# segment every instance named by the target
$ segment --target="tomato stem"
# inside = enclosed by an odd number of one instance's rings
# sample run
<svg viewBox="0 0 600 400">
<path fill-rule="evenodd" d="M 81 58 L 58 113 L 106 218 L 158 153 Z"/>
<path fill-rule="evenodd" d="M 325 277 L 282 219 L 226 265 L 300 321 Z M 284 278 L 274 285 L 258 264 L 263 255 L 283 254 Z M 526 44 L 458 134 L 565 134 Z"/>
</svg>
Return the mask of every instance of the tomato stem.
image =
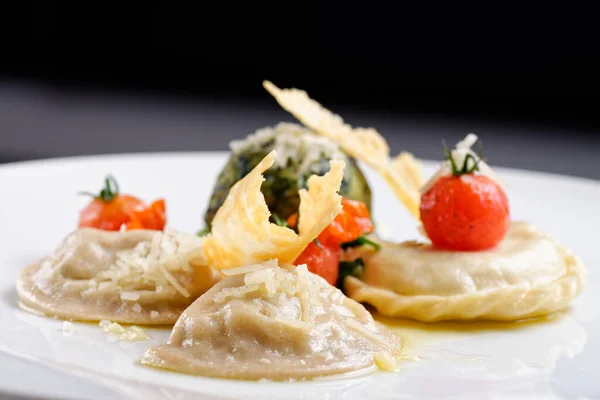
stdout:
<svg viewBox="0 0 600 400">
<path fill-rule="evenodd" d="M 77 194 L 90 196 L 95 199 L 99 199 L 105 201 L 103 202 L 108 202 L 112 200 L 117 197 L 120 191 L 118 183 L 114 177 L 109 174 L 104 180 L 104 186 L 99 194 L 94 194 L 90 192 L 80 192 Z"/>
<path fill-rule="evenodd" d="M 460 168 L 457 166 L 456 162 L 452 156 L 452 153 L 448 147 L 445 141 L 442 141 L 442 145 L 446 160 L 450 162 L 453 177 L 454 176 L 460 176 L 466 174 L 471 174 L 479 170 L 479 162 L 483 160 L 482 153 L 482 146 L 480 141 L 478 144 L 478 152 L 477 157 L 470 153 L 465 156 L 463 164 Z M 469 160 L 472 160 L 472 166 L 469 166 Z"/>
</svg>

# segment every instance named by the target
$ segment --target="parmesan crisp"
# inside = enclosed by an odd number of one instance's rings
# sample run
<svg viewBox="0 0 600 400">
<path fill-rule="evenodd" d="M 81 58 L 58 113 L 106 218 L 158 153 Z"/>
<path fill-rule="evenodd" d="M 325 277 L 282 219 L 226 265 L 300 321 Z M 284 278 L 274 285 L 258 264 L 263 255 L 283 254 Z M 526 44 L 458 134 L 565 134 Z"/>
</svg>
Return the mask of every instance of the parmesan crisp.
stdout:
<svg viewBox="0 0 600 400">
<path fill-rule="evenodd" d="M 209 265 L 216 269 L 230 269 L 277 258 L 280 264 L 293 263 L 311 241 L 315 239 L 326 228 L 342 209 L 341 197 L 338 193 L 342 181 L 345 164 L 342 160 L 330 160 L 330 170 L 323 176 L 312 175 L 308 180 L 308 189 L 299 190 L 300 203 L 299 212 L 298 234 L 289 228 L 274 224 L 269 221 L 270 213 L 261 189 L 264 178 L 262 174 L 274 164 L 277 153 L 274 149 L 249 173 L 231 188 L 225 201 L 217 212 L 213 221 L 211 233 L 204 239 L 204 255 Z"/>
<path fill-rule="evenodd" d="M 333 113 L 314 100 L 309 97 L 305 91 L 294 88 L 282 90 L 269 81 L 264 81 L 263 86 L 274 97 L 281 107 L 292 114 L 307 127 L 319 134 L 329 138 L 334 141 L 351 156 L 363 162 L 378 172 L 393 190 L 395 194 L 414 217 L 419 218 L 420 196 L 419 189 L 424 181 L 421 174 L 421 166 L 410 153 L 404 152 L 390 160 L 390 149 L 384 138 L 373 128 L 355 128 L 344 122 L 340 116 Z"/>
</svg>

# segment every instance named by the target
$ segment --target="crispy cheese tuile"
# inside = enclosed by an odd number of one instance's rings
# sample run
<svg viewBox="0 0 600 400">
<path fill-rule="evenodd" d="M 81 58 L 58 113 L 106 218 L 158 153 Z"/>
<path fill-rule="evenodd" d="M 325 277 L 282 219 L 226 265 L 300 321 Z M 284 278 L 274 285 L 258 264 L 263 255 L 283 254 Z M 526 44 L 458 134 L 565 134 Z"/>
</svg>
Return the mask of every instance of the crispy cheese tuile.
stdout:
<svg viewBox="0 0 600 400">
<path fill-rule="evenodd" d="M 351 156 L 365 163 L 378 172 L 393 190 L 398 199 L 402 202 L 412 215 L 418 218 L 419 214 L 420 198 L 419 188 L 423 183 L 420 165 L 414 157 L 409 153 L 404 152 L 392 160 L 390 158 L 390 149 L 384 138 L 374 128 L 353 128 L 338 115 L 333 113 L 314 100 L 309 97 L 305 91 L 294 88 L 282 90 L 269 81 L 264 81 L 263 85 L 282 107 L 293 115 L 306 126 L 321 135 L 328 137 L 337 143 Z"/>
<path fill-rule="evenodd" d="M 308 180 L 308 189 L 299 190 L 300 204 L 299 235 L 289 228 L 276 225 L 269 221 L 270 213 L 260 188 L 265 178 L 261 175 L 273 165 L 277 152 L 272 151 L 249 173 L 232 187 L 225 201 L 216 214 L 212 224 L 212 232 L 204 239 L 204 255 L 209 265 L 216 269 L 230 269 L 277 258 L 280 264 L 293 263 L 311 241 L 315 239 L 331 222 L 342 209 L 341 197 L 338 193 L 342 181 L 345 164 L 342 160 L 330 160 L 330 171 L 323 176 L 312 175 Z"/>
</svg>

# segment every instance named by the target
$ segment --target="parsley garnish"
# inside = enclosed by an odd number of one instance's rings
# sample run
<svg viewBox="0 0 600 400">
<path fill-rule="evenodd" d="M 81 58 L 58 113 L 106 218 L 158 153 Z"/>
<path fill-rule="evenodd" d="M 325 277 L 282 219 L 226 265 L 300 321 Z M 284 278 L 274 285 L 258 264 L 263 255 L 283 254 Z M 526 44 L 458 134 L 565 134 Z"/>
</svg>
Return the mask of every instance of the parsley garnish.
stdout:
<svg viewBox="0 0 600 400">
<path fill-rule="evenodd" d="M 353 261 L 343 261 L 339 263 L 339 273 L 337 282 L 336 287 L 343 291 L 343 287 L 344 279 L 348 276 L 352 276 L 359 277 L 362 273 L 364 269 L 364 263 L 362 258 L 359 258 Z"/>
<path fill-rule="evenodd" d="M 283 227 L 289 227 L 289 225 L 286 220 L 285 220 L 281 218 L 276 214 L 272 214 L 274 220 L 276 225 Z"/>
<path fill-rule="evenodd" d="M 197 236 L 202 237 L 210 233 L 210 228 L 208 227 L 206 227 L 201 230 L 197 232 Z"/>
<path fill-rule="evenodd" d="M 371 246 L 377 250 L 381 249 L 381 245 L 377 243 L 370 240 L 364 236 L 359 237 L 353 241 L 344 243 L 341 244 L 341 248 L 345 250 L 346 249 L 354 247 L 357 247 L 365 245 Z"/>
</svg>

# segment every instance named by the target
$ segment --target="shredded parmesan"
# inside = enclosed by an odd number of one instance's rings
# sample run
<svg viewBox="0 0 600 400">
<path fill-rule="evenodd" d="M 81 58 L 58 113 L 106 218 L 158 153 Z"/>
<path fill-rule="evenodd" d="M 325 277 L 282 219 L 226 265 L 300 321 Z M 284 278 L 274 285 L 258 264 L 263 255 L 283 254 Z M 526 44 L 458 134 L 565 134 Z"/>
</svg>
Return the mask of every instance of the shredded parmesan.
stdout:
<svg viewBox="0 0 600 400">
<path fill-rule="evenodd" d="M 297 329 L 308 332 L 313 328 L 313 324 L 302 321 L 280 316 L 277 316 L 273 319 L 280 323 L 287 326 L 292 328 Z"/>
<path fill-rule="evenodd" d="M 372 342 L 381 346 L 393 352 L 395 347 L 390 343 L 381 337 L 377 334 L 368 329 L 362 325 L 354 319 L 350 318 L 345 321 L 346 327 L 353 330 Z"/>
<path fill-rule="evenodd" d="M 262 151 L 266 148 L 277 150 L 277 155 L 274 162 L 274 168 L 287 168 L 291 162 L 298 165 L 298 173 L 304 175 L 319 173 L 319 161 L 325 158 L 330 160 L 337 159 L 347 161 L 347 157 L 336 143 L 325 137 L 316 134 L 309 129 L 297 124 L 282 122 L 273 127 L 262 128 L 243 139 L 230 142 L 230 148 L 234 154 L 249 153 Z"/>
<path fill-rule="evenodd" d="M 181 294 L 185 297 L 189 297 L 190 293 L 174 278 L 172 274 L 167 271 L 164 266 L 160 266 L 159 268 L 166 278 L 171 285 Z"/>
<path fill-rule="evenodd" d="M 97 287 L 99 291 L 110 290 L 121 290 L 120 297 L 122 301 L 138 301 L 143 291 L 139 290 L 141 285 L 153 284 L 155 292 L 174 291 L 185 297 L 190 297 L 190 294 L 177 277 L 182 273 L 191 270 L 190 264 L 197 264 L 202 261 L 202 249 L 203 239 L 196 236 L 177 232 L 171 229 L 163 231 L 158 231 L 152 235 L 151 239 L 139 242 L 134 248 L 122 250 L 116 253 L 115 263 L 108 269 L 100 273 L 89 283 L 89 287 Z"/>
<path fill-rule="evenodd" d="M 119 339 L 122 341 L 145 341 L 150 339 L 149 335 L 145 331 L 139 327 L 135 326 L 132 326 L 128 328 L 121 334 Z"/>
<path fill-rule="evenodd" d="M 386 351 L 382 351 L 374 354 L 374 361 L 377 366 L 381 369 L 387 371 L 391 371 L 393 372 L 398 371 L 398 367 L 396 361 L 390 353 Z"/>
<path fill-rule="evenodd" d="M 298 278 L 298 291 L 300 295 L 300 299 L 302 314 L 302 320 L 309 323 L 312 322 L 311 308 L 310 302 L 308 296 L 309 289 L 308 274 L 309 272 L 305 263 L 296 267 L 296 271 Z"/>
<path fill-rule="evenodd" d="M 257 264 L 253 264 L 239 267 L 221 270 L 222 274 L 226 276 L 231 276 L 243 274 L 247 274 L 265 269 L 272 268 L 277 266 L 277 260 L 273 259 L 266 262 Z"/>
<path fill-rule="evenodd" d="M 274 268 L 266 268 L 246 274 L 244 278 L 244 282 L 246 285 L 257 284 L 265 284 L 273 279 L 274 279 Z"/>
<path fill-rule="evenodd" d="M 124 341 L 136 341 L 149 340 L 150 338 L 144 330 L 137 326 L 131 326 L 126 328 L 115 322 L 107 320 L 103 320 L 98 324 L 102 329 L 104 333 L 110 334 L 119 335 L 119 340 Z"/>
<path fill-rule="evenodd" d="M 64 321 L 62 325 L 62 330 L 63 336 L 67 336 L 68 337 L 73 335 L 74 331 L 74 326 L 71 322 L 67 321 Z"/>
<path fill-rule="evenodd" d="M 107 320 L 101 320 L 99 324 L 105 333 L 120 334 L 125 332 L 125 329 L 119 324 L 118 323 Z"/>
<path fill-rule="evenodd" d="M 141 304 L 136 303 L 132 308 L 134 312 L 139 313 L 141 313 L 142 309 L 143 308 L 139 305 Z"/>
<path fill-rule="evenodd" d="M 151 311 L 150 312 L 150 317 L 153 319 L 155 319 L 159 317 L 160 315 L 158 311 L 153 310 Z"/>
<path fill-rule="evenodd" d="M 121 292 L 120 296 L 121 300 L 131 301 L 135 301 L 139 300 L 140 296 L 139 293 L 131 292 Z"/>
<path fill-rule="evenodd" d="M 225 302 L 228 298 L 232 297 L 237 298 L 243 298 L 247 294 L 259 290 L 260 286 L 256 284 L 252 285 L 248 285 L 239 287 L 231 288 L 227 288 L 218 293 L 214 297 L 214 301 L 218 303 Z"/>
</svg>

